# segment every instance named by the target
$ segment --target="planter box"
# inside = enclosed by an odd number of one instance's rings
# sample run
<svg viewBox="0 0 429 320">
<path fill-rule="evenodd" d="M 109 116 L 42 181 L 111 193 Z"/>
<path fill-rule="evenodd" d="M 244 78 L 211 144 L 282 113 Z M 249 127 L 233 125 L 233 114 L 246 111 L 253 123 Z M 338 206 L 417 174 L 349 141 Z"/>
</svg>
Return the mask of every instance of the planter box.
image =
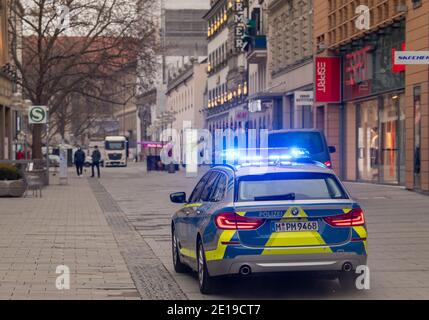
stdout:
<svg viewBox="0 0 429 320">
<path fill-rule="evenodd" d="M 11 181 L 0 181 L 0 197 L 22 197 L 24 194 L 26 189 L 26 185 L 24 181 L 25 180 L 13 180 Z"/>
</svg>

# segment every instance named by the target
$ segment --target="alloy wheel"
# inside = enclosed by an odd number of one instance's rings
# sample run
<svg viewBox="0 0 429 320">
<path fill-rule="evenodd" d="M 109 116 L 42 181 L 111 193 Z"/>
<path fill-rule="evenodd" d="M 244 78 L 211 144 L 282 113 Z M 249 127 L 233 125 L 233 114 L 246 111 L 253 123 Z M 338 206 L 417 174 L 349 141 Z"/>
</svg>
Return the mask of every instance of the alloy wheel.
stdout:
<svg viewBox="0 0 429 320">
<path fill-rule="evenodd" d="M 202 245 L 199 246 L 198 263 L 198 274 L 200 285 L 202 285 L 204 281 L 204 256 L 203 249 Z"/>
</svg>

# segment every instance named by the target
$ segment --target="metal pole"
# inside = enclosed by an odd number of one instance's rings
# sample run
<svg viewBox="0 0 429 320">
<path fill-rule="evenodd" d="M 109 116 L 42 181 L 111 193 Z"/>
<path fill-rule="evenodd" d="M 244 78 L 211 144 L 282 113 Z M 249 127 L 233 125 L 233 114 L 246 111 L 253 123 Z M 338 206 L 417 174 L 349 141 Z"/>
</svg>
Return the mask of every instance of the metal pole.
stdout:
<svg viewBox="0 0 429 320">
<path fill-rule="evenodd" d="M 26 157 L 23 159 L 28 160 L 27 151 L 27 141 L 26 126 L 24 129 L 24 155 L 25 153 L 24 157 Z"/>
<path fill-rule="evenodd" d="M 50 182 L 50 175 L 49 168 L 50 170 L 49 164 L 50 166 L 49 159 L 49 109 L 47 109 L 47 113 L 46 132 L 46 171 L 47 169 L 46 182 L 48 186 Z"/>
</svg>

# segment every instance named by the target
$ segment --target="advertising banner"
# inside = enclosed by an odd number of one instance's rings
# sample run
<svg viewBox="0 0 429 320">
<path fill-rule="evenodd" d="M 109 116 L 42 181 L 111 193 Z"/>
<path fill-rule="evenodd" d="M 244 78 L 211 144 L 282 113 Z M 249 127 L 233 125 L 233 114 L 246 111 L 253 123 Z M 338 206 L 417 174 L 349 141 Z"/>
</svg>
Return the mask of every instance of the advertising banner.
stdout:
<svg viewBox="0 0 429 320">
<path fill-rule="evenodd" d="M 341 100 L 341 59 L 338 57 L 316 57 L 315 60 L 315 98 L 316 102 L 321 103 L 339 103 Z"/>
</svg>

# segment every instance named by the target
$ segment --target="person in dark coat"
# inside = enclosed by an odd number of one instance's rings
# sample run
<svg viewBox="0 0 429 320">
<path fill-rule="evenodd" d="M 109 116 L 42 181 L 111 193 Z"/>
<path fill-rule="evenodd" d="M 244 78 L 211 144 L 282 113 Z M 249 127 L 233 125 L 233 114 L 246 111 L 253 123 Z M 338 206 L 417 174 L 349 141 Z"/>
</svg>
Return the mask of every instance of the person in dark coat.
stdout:
<svg viewBox="0 0 429 320">
<path fill-rule="evenodd" d="M 76 168 L 78 177 L 81 177 L 83 174 L 83 168 L 85 161 L 86 155 L 84 151 L 82 150 L 80 146 L 78 146 L 78 150 L 75 152 L 74 157 L 74 161 Z"/>
<path fill-rule="evenodd" d="M 95 146 L 92 155 L 92 176 L 90 177 L 95 177 L 94 167 L 96 167 L 97 168 L 98 178 L 100 178 L 100 168 L 101 154 L 98 148 L 98 146 Z"/>
</svg>

